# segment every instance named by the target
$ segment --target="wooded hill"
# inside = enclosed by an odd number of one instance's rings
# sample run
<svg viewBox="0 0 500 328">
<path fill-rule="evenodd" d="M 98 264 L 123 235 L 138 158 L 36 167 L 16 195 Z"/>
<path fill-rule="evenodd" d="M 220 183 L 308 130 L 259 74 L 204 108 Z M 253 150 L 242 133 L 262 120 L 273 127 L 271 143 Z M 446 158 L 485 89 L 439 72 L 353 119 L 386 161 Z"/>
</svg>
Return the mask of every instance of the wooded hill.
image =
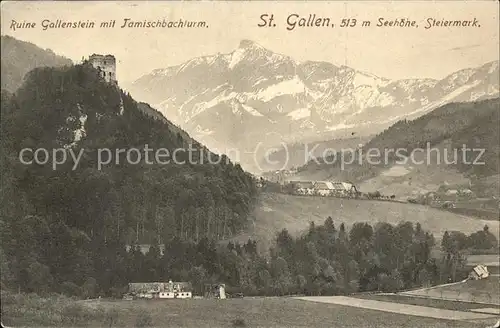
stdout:
<svg viewBox="0 0 500 328">
<path fill-rule="evenodd" d="M 414 120 L 401 120 L 379 134 L 363 146 L 364 154 L 369 149 L 378 149 L 381 154 L 390 149 L 394 151 L 401 148 L 406 150 L 403 154 L 408 156 L 412 150 L 419 148 L 426 149 L 427 145 L 434 147 L 445 141 L 449 142 L 451 146 L 450 154 L 456 148 L 459 152 L 457 165 L 444 166 L 461 172 L 468 176 L 484 177 L 498 174 L 500 149 L 499 144 L 499 131 L 500 117 L 499 113 L 500 99 L 496 98 L 477 102 L 463 103 L 450 103 Z M 362 181 L 378 175 L 382 169 L 392 166 L 398 158 L 390 154 L 388 162 L 377 165 L 371 165 L 365 159 L 360 166 L 357 159 L 342 170 L 339 161 L 332 164 L 332 157 L 319 160 L 320 164 L 313 161 L 298 169 L 301 175 L 313 174 L 315 172 L 323 170 L 332 176 L 355 181 Z M 483 148 L 485 151 L 481 159 L 486 165 L 470 165 L 478 154 L 478 152 L 467 152 L 467 161 L 463 161 L 461 154 L 463 144 L 470 148 Z M 346 156 L 345 161 L 349 162 L 352 158 Z M 450 155 L 450 159 L 454 157 Z"/>
<path fill-rule="evenodd" d="M 166 120 L 155 119 L 141 109 L 136 101 L 117 87 L 101 80 L 96 70 L 88 64 L 58 68 L 37 68 L 27 74 L 24 84 L 13 94 L 2 90 L 1 107 L 2 188 L 1 192 L 2 214 L 0 224 L 2 243 L 2 267 L 7 266 L 14 284 L 28 290 L 38 282 L 53 278 L 54 286 L 63 281 L 69 281 L 81 285 L 89 276 L 100 277 L 107 268 L 95 260 L 106 250 L 123 250 L 126 243 L 161 243 L 174 239 L 197 241 L 204 237 L 218 241 L 244 229 L 256 192 L 253 177 L 227 159 L 210 153 L 213 161 L 220 160 L 220 164 L 212 164 L 194 154 L 192 162 L 187 160 L 188 153 L 180 153 L 177 159 L 186 160 L 186 164 L 129 164 L 122 153 L 118 166 L 114 160 L 99 171 L 96 161 L 99 149 L 143 149 L 146 144 L 152 149 L 167 148 L 172 155 L 173 150 L 187 147 L 192 141 L 183 131 L 179 131 Z M 83 149 L 82 159 L 74 170 L 74 162 L 70 160 L 53 170 L 51 162 L 45 165 L 25 165 L 20 162 L 19 153 L 25 148 L 53 150 L 65 148 L 67 157 L 71 159 L 70 151 L 77 155 Z M 192 147 L 198 149 L 204 148 L 196 143 Z"/>
</svg>

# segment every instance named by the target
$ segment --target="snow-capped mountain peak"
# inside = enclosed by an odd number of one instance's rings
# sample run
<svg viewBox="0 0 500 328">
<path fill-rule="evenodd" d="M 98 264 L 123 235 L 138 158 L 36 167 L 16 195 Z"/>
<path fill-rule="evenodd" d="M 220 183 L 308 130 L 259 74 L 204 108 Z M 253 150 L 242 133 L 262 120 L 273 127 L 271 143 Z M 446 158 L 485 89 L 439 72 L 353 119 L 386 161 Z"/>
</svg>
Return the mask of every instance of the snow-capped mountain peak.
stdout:
<svg viewBox="0 0 500 328">
<path fill-rule="evenodd" d="M 242 39 L 244 40 L 241 40 L 238 48 L 240 49 L 253 50 L 266 50 L 266 49 L 257 43 L 251 40 L 246 39 Z"/>
<path fill-rule="evenodd" d="M 211 137 L 222 144 L 228 143 L 243 147 L 250 147 L 270 133 L 283 138 L 323 134 L 350 129 L 372 129 L 371 133 L 377 132 L 398 120 L 422 115 L 445 103 L 456 101 L 473 101 L 499 96 L 499 74 L 498 61 L 488 63 L 476 68 L 466 68 L 450 74 L 440 80 L 426 78 L 416 79 L 391 80 L 345 66 L 339 66 L 326 62 L 307 61 L 300 63 L 288 56 L 276 53 L 250 40 L 242 40 L 233 52 L 193 58 L 178 66 L 155 70 L 137 80 L 129 90 L 135 97 L 152 104 L 167 117 L 195 136 L 200 131 L 211 131 Z M 271 137 L 266 137 L 266 142 L 274 142 Z"/>
</svg>

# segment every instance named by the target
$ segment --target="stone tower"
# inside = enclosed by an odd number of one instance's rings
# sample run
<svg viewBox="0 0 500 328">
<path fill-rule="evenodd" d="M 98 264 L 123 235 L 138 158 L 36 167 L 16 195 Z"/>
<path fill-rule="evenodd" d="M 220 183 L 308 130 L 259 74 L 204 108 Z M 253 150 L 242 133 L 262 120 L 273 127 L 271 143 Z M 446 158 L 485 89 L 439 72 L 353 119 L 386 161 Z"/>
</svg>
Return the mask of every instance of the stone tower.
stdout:
<svg viewBox="0 0 500 328">
<path fill-rule="evenodd" d="M 100 71 L 101 76 L 106 82 L 115 83 L 117 82 L 116 75 L 116 58 L 112 55 L 107 55 L 93 54 L 89 57 L 89 61 L 93 67 Z"/>
</svg>

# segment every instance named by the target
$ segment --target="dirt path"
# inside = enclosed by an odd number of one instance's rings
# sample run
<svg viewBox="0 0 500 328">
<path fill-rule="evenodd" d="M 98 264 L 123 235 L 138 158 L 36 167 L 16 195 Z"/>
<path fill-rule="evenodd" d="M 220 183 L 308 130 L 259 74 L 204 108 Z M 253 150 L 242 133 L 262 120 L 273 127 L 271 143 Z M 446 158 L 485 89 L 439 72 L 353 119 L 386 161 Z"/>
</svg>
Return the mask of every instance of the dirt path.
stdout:
<svg viewBox="0 0 500 328">
<path fill-rule="evenodd" d="M 297 297 L 296 299 L 315 302 L 328 303 L 360 308 L 369 309 L 415 316 L 425 317 L 438 319 L 459 320 L 457 321 L 472 320 L 481 320 L 494 318 L 498 317 L 496 315 L 448 310 L 428 307 L 387 302 L 354 298 L 341 296 L 319 296 L 315 297 Z"/>
</svg>

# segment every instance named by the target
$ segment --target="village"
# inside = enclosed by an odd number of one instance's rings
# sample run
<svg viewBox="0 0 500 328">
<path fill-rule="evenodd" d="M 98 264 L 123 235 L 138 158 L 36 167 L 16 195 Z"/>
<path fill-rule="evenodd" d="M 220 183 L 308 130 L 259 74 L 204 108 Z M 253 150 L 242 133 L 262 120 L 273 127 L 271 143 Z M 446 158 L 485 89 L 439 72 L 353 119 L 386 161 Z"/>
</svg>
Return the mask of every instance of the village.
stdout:
<svg viewBox="0 0 500 328">
<path fill-rule="evenodd" d="M 372 199 L 383 200 L 389 200 L 396 201 L 396 195 L 382 195 L 379 191 L 364 193 L 359 190 L 352 182 L 342 181 L 325 181 L 303 180 L 288 180 L 281 178 L 277 179 L 273 178 L 267 179 L 261 177 L 257 182 L 257 187 L 263 191 L 283 193 L 292 195 L 303 196 L 335 197 L 340 198 Z"/>
<path fill-rule="evenodd" d="M 354 184 L 348 182 L 326 181 L 289 181 L 284 185 L 286 189 L 291 190 L 292 193 L 298 195 L 311 195 L 327 197 L 356 197 L 362 195 L 357 189 Z"/>
<path fill-rule="evenodd" d="M 292 170 L 281 170 L 274 172 L 270 172 L 261 176 L 257 183 L 257 187 L 263 190 L 286 193 L 296 195 L 318 196 L 329 197 L 343 197 L 356 198 L 362 195 L 353 183 L 349 182 L 335 181 L 294 180 L 289 179 L 297 173 L 293 168 Z"/>
<path fill-rule="evenodd" d="M 474 185 L 468 184 L 443 184 L 437 190 L 425 192 L 419 191 L 410 197 L 396 194 L 383 194 L 379 190 L 366 192 L 361 190 L 352 181 L 327 181 L 301 180 L 297 179 L 297 169 L 288 169 L 269 172 L 264 173 L 257 181 L 257 187 L 266 192 L 274 192 L 300 196 L 311 196 L 345 198 L 354 198 L 362 200 L 371 200 L 418 204 L 465 215 L 469 215 L 490 220 L 499 220 L 498 211 L 500 207 L 500 200 L 497 194 L 498 190 L 496 185 L 480 181 Z"/>
</svg>

